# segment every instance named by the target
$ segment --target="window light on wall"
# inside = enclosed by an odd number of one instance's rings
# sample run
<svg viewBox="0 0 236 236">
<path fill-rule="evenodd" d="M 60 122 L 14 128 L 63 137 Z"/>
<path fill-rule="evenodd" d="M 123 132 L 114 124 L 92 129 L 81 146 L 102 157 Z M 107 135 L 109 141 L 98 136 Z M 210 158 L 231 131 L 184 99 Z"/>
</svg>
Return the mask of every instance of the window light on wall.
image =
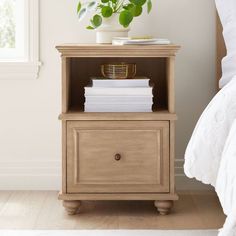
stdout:
<svg viewBox="0 0 236 236">
<path fill-rule="evenodd" d="M 26 79 L 37 78 L 40 64 L 39 59 L 39 5 L 38 0 L 0 0 L 0 79 Z"/>
</svg>

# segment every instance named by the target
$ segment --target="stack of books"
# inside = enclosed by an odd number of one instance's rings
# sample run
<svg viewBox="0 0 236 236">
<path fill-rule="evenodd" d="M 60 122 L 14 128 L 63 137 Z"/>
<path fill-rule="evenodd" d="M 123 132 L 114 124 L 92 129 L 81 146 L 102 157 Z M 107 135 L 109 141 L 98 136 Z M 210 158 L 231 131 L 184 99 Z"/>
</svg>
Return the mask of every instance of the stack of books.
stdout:
<svg viewBox="0 0 236 236">
<path fill-rule="evenodd" d="M 145 38 L 144 37 L 136 38 L 131 38 L 127 37 L 127 38 L 118 37 L 114 37 L 112 41 L 112 44 L 115 45 L 167 45 L 171 44 L 170 40 L 166 39 L 154 38 L 149 37 Z"/>
<path fill-rule="evenodd" d="M 120 80 L 102 79 L 98 79 L 92 78 L 92 86 L 85 87 L 85 112 L 152 112 L 153 98 L 153 87 L 149 85 L 151 79 L 145 78 L 130 79 Z"/>
</svg>

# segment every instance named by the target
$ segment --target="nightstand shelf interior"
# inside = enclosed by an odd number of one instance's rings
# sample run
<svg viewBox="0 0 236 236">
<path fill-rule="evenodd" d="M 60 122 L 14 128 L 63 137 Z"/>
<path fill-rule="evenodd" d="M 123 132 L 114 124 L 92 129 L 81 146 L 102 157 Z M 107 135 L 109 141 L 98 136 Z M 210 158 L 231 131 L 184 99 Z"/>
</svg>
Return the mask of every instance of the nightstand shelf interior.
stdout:
<svg viewBox="0 0 236 236">
<path fill-rule="evenodd" d="M 150 78 L 151 85 L 154 87 L 153 92 L 154 97 L 153 98 L 154 102 L 153 109 L 156 110 L 164 109 L 168 110 L 167 82 L 166 78 L 167 74 L 167 67 L 166 58 L 122 58 L 68 58 L 69 74 L 69 89 L 68 106 L 68 110 L 74 110 L 83 111 L 84 107 L 85 98 L 84 97 L 84 87 L 91 84 L 91 77 L 102 77 L 101 72 L 101 66 L 102 64 L 122 62 L 129 63 L 135 63 L 137 66 L 137 76 Z"/>
</svg>

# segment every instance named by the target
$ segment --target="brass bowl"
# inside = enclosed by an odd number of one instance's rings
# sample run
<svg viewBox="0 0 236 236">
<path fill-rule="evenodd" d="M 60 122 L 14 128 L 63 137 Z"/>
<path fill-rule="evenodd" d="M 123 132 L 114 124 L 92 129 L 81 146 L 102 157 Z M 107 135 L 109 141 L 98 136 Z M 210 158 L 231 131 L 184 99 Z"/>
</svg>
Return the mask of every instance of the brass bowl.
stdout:
<svg viewBox="0 0 236 236">
<path fill-rule="evenodd" d="M 102 74 L 105 78 L 116 79 L 131 79 L 135 77 L 136 73 L 136 64 L 118 63 L 116 64 L 107 64 L 101 65 L 101 70 Z"/>
</svg>

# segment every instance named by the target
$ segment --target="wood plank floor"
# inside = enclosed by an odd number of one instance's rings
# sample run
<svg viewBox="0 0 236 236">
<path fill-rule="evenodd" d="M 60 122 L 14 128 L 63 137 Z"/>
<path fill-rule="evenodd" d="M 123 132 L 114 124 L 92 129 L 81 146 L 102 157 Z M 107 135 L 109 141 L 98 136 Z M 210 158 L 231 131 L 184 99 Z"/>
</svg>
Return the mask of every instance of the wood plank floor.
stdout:
<svg viewBox="0 0 236 236">
<path fill-rule="evenodd" d="M 125 202 L 117 201 L 94 202 L 84 201 L 79 215 L 73 216 L 68 216 L 65 212 L 60 201 L 57 200 L 57 192 L 41 191 L 15 191 L 11 192 L 3 191 L 0 194 L 0 229 L 62 229 L 66 230 L 81 229 L 216 229 L 221 228 L 224 222 L 225 218 L 216 195 L 211 192 L 192 192 L 180 193 L 180 199 L 175 205 L 171 215 L 165 216 L 160 216 L 153 205 L 153 202 L 139 202 L 129 201 Z"/>
</svg>

